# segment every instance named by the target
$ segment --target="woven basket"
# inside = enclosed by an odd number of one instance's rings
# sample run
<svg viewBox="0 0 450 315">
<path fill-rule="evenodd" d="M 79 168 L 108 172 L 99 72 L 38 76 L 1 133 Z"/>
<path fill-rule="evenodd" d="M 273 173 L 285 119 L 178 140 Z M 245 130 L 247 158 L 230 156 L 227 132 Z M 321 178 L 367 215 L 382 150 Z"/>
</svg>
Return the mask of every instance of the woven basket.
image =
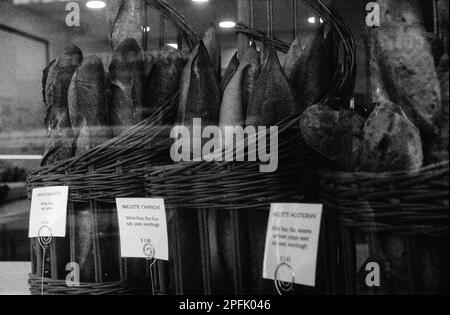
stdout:
<svg viewBox="0 0 450 315">
<path fill-rule="evenodd" d="M 381 174 L 324 172 L 320 173 L 320 194 L 328 216 L 337 222 L 338 228 L 328 233 L 329 238 L 335 245 L 335 267 L 344 277 L 341 281 L 340 293 L 355 294 L 378 293 L 383 294 L 430 293 L 437 294 L 448 293 L 448 241 L 449 219 L 449 163 L 446 162 L 411 172 L 385 173 Z M 382 280 L 381 287 L 369 289 L 365 283 L 365 274 L 360 263 L 375 262 L 380 263 Z M 363 248 L 367 251 L 364 255 Z M 397 250 L 397 255 L 392 254 Z"/>
<path fill-rule="evenodd" d="M 177 291 L 169 293 L 192 293 L 184 290 L 182 286 L 191 284 L 200 275 L 203 280 L 203 291 L 195 293 L 214 294 L 271 294 L 275 292 L 273 282 L 262 279 L 261 269 L 264 252 L 261 240 L 265 235 L 270 204 L 277 202 L 305 202 L 314 200 L 315 188 L 315 162 L 319 159 L 305 143 L 301 136 L 299 125 L 301 111 L 292 116 L 278 123 L 279 153 L 279 169 L 273 173 L 259 173 L 260 164 L 256 162 L 186 162 L 157 166 L 152 166 L 147 169 L 146 190 L 148 196 L 164 198 L 169 214 L 169 247 L 171 257 L 184 258 L 184 262 L 201 261 L 201 265 L 190 265 L 183 269 L 183 260 L 168 264 L 160 262 L 159 267 L 166 272 L 166 283 L 179 283 L 173 287 Z M 322 1 L 304 1 L 329 23 L 340 39 L 339 53 L 333 85 L 320 103 L 327 103 L 332 101 L 353 82 L 355 71 L 355 49 L 352 35 L 337 13 Z M 272 38 L 267 38 L 265 33 L 251 29 L 240 22 L 237 32 L 245 34 L 255 40 L 273 43 L 274 48 L 282 51 L 286 50 L 286 45 Z M 221 240 L 213 240 L 214 236 L 223 233 L 217 230 L 220 220 L 229 225 L 226 247 L 232 248 L 227 250 L 217 249 L 216 244 Z M 331 292 L 331 280 L 323 276 L 320 287 L 313 293 Z M 248 152 L 248 146 L 245 141 L 237 144 L 233 152 L 222 152 L 223 156 L 234 155 L 237 151 Z M 200 236 L 180 234 L 180 231 L 190 229 L 194 231 L 197 224 Z M 326 258 L 321 249 L 319 268 L 326 268 Z M 200 241 L 200 250 L 189 248 L 190 243 Z M 311 292 L 298 287 L 294 293 Z M 186 242 L 185 237 L 191 238 Z"/>
<path fill-rule="evenodd" d="M 40 259 L 44 253 L 36 238 L 31 240 L 32 258 L 32 273 L 29 281 L 32 294 L 103 294 L 152 293 L 148 280 L 148 266 L 145 260 L 125 259 L 120 258 L 117 216 L 114 203 L 116 198 L 137 197 L 145 197 L 144 178 L 144 168 L 153 165 L 167 164 L 170 160 L 169 152 L 170 146 L 169 127 L 161 126 L 154 123 L 173 116 L 177 109 L 179 98 L 176 94 L 164 105 L 153 113 L 151 117 L 131 128 L 119 136 L 104 143 L 80 156 L 34 170 L 28 175 L 28 194 L 30 198 L 33 188 L 56 186 L 69 186 L 68 221 L 68 237 L 54 240 L 50 243 L 44 260 Z M 75 288 L 66 286 L 65 278 L 68 273 L 65 268 L 68 261 L 62 261 L 61 257 L 73 260 L 77 246 L 76 227 L 81 224 L 89 228 L 92 235 L 92 254 L 94 266 L 88 266 L 95 279 L 88 281 L 81 279 L 81 285 Z M 193 47 L 199 42 L 183 17 L 163 1 L 157 0 L 145 2 L 153 6 L 166 18 L 171 21 L 183 35 L 188 47 Z M 83 222 L 75 222 L 76 218 L 80 218 L 80 210 L 84 213 Z"/>
</svg>

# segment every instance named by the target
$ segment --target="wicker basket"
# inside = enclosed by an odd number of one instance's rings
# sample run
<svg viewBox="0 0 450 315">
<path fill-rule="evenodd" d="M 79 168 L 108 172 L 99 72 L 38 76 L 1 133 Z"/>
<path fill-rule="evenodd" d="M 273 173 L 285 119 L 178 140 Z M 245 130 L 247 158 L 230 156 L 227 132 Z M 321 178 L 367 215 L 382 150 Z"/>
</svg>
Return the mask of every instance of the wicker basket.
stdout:
<svg viewBox="0 0 450 315">
<path fill-rule="evenodd" d="M 69 199 L 69 228 L 76 225 L 71 219 L 70 213 L 75 210 L 74 204 L 83 203 L 95 220 L 91 225 L 95 236 L 94 252 L 96 256 L 95 281 L 83 284 L 78 288 L 67 288 L 58 274 L 59 270 L 65 271 L 63 266 L 56 260 L 59 244 L 51 242 L 49 261 L 43 264 L 51 266 L 52 280 L 42 278 L 40 261 L 33 261 L 33 273 L 30 277 L 31 292 L 36 293 L 61 294 L 99 294 L 139 292 L 144 282 L 128 278 L 124 270 L 129 261 L 120 259 L 119 254 L 110 248 L 118 248 L 117 225 L 113 216 L 115 198 L 149 196 L 166 198 L 170 245 L 170 264 L 159 262 L 153 269 L 152 274 L 157 280 L 154 284 L 156 294 L 191 294 L 212 293 L 224 283 L 210 259 L 216 254 L 209 238 L 211 234 L 207 222 L 209 215 L 220 215 L 215 211 L 225 209 L 233 228 L 231 257 L 224 257 L 232 260 L 232 289 L 234 293 L 273 292 L 273 283 L 267 282 L 255 289 L 245 287 L 247 273 L 252 273 L 250 266 L 260 264 L 263 248 L 252 248 L 245 234 L 256 235 L 246 230 L 245 219 L 247 212 L 254 211 L 248 218 L 258 217 L 264 224 L 270 202 L 286 202 L 304 200 L 314 193 L 313 166 L 316 157 L 300 137 L 298 113 L 278 124 L 280 144 L 279 154 L 280 166 L 279 171 L 273 174 L 259 174 L 257 163 L 172 163 L 169 152 L 172 142 L 167 129 L 153 124 L 152 121 L 160 121 L 160 115 L 170 115 L 177 109 L 178 101 L 177 95 L 171 100 L 152 117 L 135 126 L 121 135 L 87 152 L 81 156 L 33 171 L 28 178 L 29 194 L 33 188 L 64 185 L 70 186 Z M 341 39 L 334 84 L 321 102 L 325 103 L 331 101 L 351 84 L 355 71 L 355 48 L 351 34 L 336 12 L 322 1 L 303 0 L 329 22 Z M 149 1 L 178 27 L 187 38 L 186 41 L 191 49 L 198 41 L 183 18 L 163 1 Z M 106 209 L 106 215 L 112 222 L 112 232 L 105 231 L 113 238 L 113 243 L 99 239 L 97 220 L 103 220 L 97 209 Z M 113 266 L 114 277 L 101 267 L 104 261 Z M 188 231 L 194 225 L 198 225 L 199 233 L 178 233 Z M 39 256 L 40 247 L 34 242 L 32 246 Z M 148 276 L 143 270 L 140 274 L 143 280 Z M 261 279 L 261 275 L 253 275 L 254 278 Z M 144 266 L 138 262 L 139 269 Z M 189 191 L 184 193 L 187 186 Z"/>
<path fill-rule="evenodd" d="M 148 196 L 164 198 L 169 214 L 169 236 L 170 256 L 175 258 L 175 262 L 165 263 L 161 262 L 158 266 L 163 271 L 167 283 L 175 283 L 169 289 L 176 289 L 168 293 L 193 293 L 191 289 L 203 289 L 198 294 L 275 294 L 275 289 L 272 281 L 263 280 L 261 271 L 264 252 L 264 241 L 270 204 L 276 202 L 294 202 L 314 200 L 316 190 L 314 169 L 318 158 L 305 143 L 301 136 L 299 128 L 300 112 L 279 123 L 279 169 L 274 173 L 259 173 L 260 164 L 256 162 L 183 162 L 175 164 L 152 166 L 147 169 L 146 191 Z M 322 1 L 304 1 L 309 5 L 321 16 L 330 23 L 340 39 L 340 52 L 333 85 L 321 103 L 330 102 L 351 84 L 354 79 L 355 67 L 355 49 L 352 35 L 335 11 Z M 319 267 L 327 274 L 319 279 L 320 285 L 313 291 L 302 288 L 296 288 L 295 293 L 332 293 L 332 282 L 327 271 L 326 251 L 320 250 L 320 260 Z M 263 32 L 252 30 L 240 23 L 237 32 L 246 34 L 256 40 L 272 42 L 277 49 L 284 50 L 287 46 L 268 38 Z M 234 154 L 238 151 L 248 152 L 247 142 L 236 144 L 235 152 L 223 152 L 224 156 Z M 180 235 L 180 231 L 189 229 L 194 230 L 195 225 L 199 226 L 199 235 Z M 203 280 L 203 285 L 193 288 L 189 286 L 200 276 Z M 200 250 L 190 247 L 191 242 L 200 242 Z M 219 224 L 229 225 L 224 233 L 220 231 Z M 221 234 L 225 234 L 222 241 L 223 248 L 215 246 L 220 243 Z M 201 261 L 201 263 L 189 264 L 194 261 Z"/>
<path fill-rule="evenodd" d="M 144 168 L 153 165 L 167 164 L 170 160 L 169 152 L 170 146 L 169 127 L 161 126 L 153 123 L 167 117 L 173 117 L 178 105 L 178 95 L 175 95 L 149 118 L 128 130 L 116 138 L 112 139 L 80 156 L 32 171 L 28 177 L 28 194 L 30 198 L 32 189 L 40 187 L 59 186 L 69 186 L 68 221 L 68 237 L 52 240 L 45 255 L 37 239 L 31 239 L 32 261 L 32 271 L 29 282 L 31 294 L 105 294 L 152 293 L 148 280 L 149 268 L 146 261 L 134 259 L 120 259 L 118 227 L 115 205 L 115 198 L 136 197 L 145 197 Z M 74 288 L 66 286 L 65 279 L 67 274 L 66 263 L 76 260 L 81 241 L 76 229 L 80 224 L 88 228 L 92 238 L 89 242 L 92 265 L 81 266 L 89 279 L 84 279 L 81 273 L 81 285 Z M 195 46 L 198 40 L 181 15 L 162 0 L 145 1 L 156 8 L 162 15 L 173 23 L 184 37 L 189 48 Z"/>
<path fill-rule="evenodd" d="M 449 163 L 445 162 L 412 172 L 387 173 L 381 174 L 324 172 L 320 174 L 320 193 L 328 216 L 334 219 L 338 227 L 328 232 L 329 240 L 334 243 L 334 266 L 342 276 L 339 292 L 349 294 L 415 294 L 430 293 L 437 294 L 448 293 L 448 241 L 449 219 Z M 367 272 L 363 269 L 368 262 L 377 262 L 381 269 L 381 286 L 377 288 L 368 288 L 365 279 Z"/>
</svg>

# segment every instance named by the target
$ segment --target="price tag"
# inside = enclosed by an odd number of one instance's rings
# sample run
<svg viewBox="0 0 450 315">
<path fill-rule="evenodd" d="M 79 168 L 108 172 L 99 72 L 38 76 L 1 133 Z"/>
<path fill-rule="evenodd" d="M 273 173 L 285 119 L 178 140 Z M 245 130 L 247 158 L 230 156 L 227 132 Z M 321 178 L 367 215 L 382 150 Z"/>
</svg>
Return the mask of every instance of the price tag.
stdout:
<svg viewBox="0 0 450 315">
<path fill-rule="evenodd" d="M 169 260 L 168 249 L 168 239 L 165 207 L 163 199 L 139 198 L 118 198 L 116 201 L 118 215 L 121 249 L 121 256 L 124 258 L 144 258 L 149 260 L 154 259 L 165 260 Z"/>
<path fill-rule="evenodd" d="M 32 196 L 30 212 L 29 233 L 30 238 L 44 237 L 48 238 L 55 237 L 66 237 L 66 229 L 67 207 L 69 187 L 67 186 L 59 186 L 57 187 L 34 188 L 32 192 Z"/>
<path fill-rule="evenodd" d="M 263 278 L 278 281 L 284 283 L 288 283 L 297 284 L 314 287 L 316 278 L 317 253 L 320 233 L 320 229 L 323 206 L 318 204 L 272 204 L 270 214 L 266 241 L 263 271 Z"/>
</svg>

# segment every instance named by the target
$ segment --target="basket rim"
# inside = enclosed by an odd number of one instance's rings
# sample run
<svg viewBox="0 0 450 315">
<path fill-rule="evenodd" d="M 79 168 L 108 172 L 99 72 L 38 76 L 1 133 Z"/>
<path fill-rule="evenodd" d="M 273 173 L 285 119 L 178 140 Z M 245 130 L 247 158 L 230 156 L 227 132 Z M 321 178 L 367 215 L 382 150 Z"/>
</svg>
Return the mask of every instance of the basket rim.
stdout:
<svg viewBox="0 0 450 315">
<path fill-rule="evenodd" d="M 373 172 L 351 172 L 347 171 L 325 170 L 319 170 L 318 172 L 319 176 L 323 179 L 334 178 L 371 178 L 376 179 L 390 177 L 395 177 L 409 175 L 416 175 L 422 173 L 439 170 L 449 169 L 449 161 L 445 161 L 422 167 L 419 169 L 406 171 L 386 172 L 377 173 Z"/>
</svg>

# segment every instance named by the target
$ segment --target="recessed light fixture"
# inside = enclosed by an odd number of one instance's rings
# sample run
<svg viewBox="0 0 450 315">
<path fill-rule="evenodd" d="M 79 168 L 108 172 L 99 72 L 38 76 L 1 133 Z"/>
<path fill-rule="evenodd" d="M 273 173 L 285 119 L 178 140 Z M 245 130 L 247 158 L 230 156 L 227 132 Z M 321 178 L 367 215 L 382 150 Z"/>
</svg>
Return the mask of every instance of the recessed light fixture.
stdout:
<svg viewBox="0 0 450 315">
<path fill-rule="evenodd" d="M 316 18 L 314 17 L 309 17 L 308 19 L 308 23 L 313 24 L 317 23 L 316 22 Z M 323 23 L 323 19 L 321 17 L 320 19 L 320 23 Z"/>
<path fill-rule="evenodd" d="M 192 0 L 192 2 L 201 3 L 205 3 L 209 1 L 210 0 Z"/>
<path fill-rule="evenodd" d="M 175 49 L 178 49 L 178 44 L 174 43 L 170 43 L 166 45 L 169 46 Z"/>
<path fill-rule="evenodd" d="M 225 29 L 230 29 L 235 27 L 236 25 L 237 24 L 233 21 L 223 21 L 219 23 L 219 27 Z"/>
<path fill-rule="evenodd" d="M 104 1 L 88 1 L 85 6 L 91 9 L 100 9 L 105 8 L 106 4 Z"/>
</svg>

